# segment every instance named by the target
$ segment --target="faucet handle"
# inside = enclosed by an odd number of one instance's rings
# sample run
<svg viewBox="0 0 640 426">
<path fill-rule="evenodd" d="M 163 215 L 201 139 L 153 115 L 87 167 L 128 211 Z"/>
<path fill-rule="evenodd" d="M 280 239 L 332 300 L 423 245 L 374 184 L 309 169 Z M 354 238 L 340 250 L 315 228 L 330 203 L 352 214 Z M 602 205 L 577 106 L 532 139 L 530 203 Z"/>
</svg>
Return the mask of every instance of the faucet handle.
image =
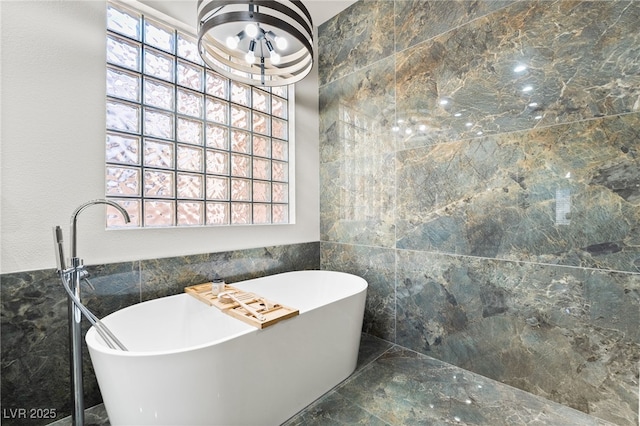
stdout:
<svg viewBox="0 0 640 426">
<path fill-rule="evenodd" d="M 80 263 L 78 267 L 77 266 L 77 271 L 79 275 L 79 278 L 85 282 L 91 289 L 95 291 L 95 286 L 90 282 L 88 278 L 91 276 L 90 274 L 85 268 L 84 264 L 82 264 L 80 259 Z"/>
<path fill-rule="evenodd" d="M 94 285 L 88 280 L 88 276 L 89 276 L 88 272 L 85 274 L 87 275 L 82 277 L 84 281 L 91 289 L 95 291 L 96 289 Z"/>
</svg>

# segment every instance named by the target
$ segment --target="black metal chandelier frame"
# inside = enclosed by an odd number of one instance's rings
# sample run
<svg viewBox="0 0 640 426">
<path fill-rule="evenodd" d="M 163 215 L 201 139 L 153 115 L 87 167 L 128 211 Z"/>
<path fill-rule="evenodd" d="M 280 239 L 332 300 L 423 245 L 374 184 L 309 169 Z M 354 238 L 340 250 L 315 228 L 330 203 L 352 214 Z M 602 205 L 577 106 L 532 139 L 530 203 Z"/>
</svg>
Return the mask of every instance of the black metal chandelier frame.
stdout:
<svg viewBox="0 0 640 426">
<path fill-rule="evenodd" d="M 313 65 L 313 22 L 310 14 L 300 0 L 243 0 L 198 0 L 198 46 L 201 57 L 208 66 L 224 76 L 253 85 L 278 86 L 292 84 L 304 78 L 310 71 Z M 292 45 L 292 49 L 276 51 L 275 46 L 277 37 L 283 37 Z M 244 46 L 228 45 L 222 38 L 235 38 L 237 42 L 243 40 Z M 257 30 L 254 34 L 248 34 L 245 29 L 238 30 L 241 25 L 255 25 Z M 255 53 L 255 62 L 251 60 Z"/>
</svg>

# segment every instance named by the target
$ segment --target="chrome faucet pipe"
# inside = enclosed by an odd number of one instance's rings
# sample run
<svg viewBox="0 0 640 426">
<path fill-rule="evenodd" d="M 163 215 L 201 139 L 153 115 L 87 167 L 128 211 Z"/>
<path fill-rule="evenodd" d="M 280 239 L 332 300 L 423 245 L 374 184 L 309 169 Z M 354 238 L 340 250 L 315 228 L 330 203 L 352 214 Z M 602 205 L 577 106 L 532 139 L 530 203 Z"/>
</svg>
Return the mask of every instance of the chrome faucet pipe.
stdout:
<svg viewBox="0 0 640 426">
<path fill-rule="evenodd" d="M 73 424 L 77 426 L 84 426 L 84 400 L 83 377 L 82 346 L 82 335 L 81 326 L 82 312 L 71 297 L 68 297 L 69 336 L 70 342 L 71 397 L 74 403 Z M 92 205 L 103 204 L 109 205 L 117 209 L 124 216 L 126 223 L 130 222 L 130 218 L 126 210 L 116 203 L 112 201 L 104 199 L 96 199 L 87 202 L 79 206 L 73 213 L 71 219 L 71 269 L 70 290 L 76 300 L 81 300 L 80 293 L 80 281 L 86 274 L 82 260 L 77 257 L 77 220 L 80 213 Z"/>
<path fill-rule="evenodd" d="M 96 199 L 87 202 L 79 206 L 73 213 L 71 219 L 71 257 L 77 257 L 77 219 L 79 214 L 84 210 L 92 205 L 103 204 L 111 206 L 115 208 L 122 214 L 125 219 L 126 224 L 130 222 L 130 218 L 127 211 L 122 207 L 118 204 L 112 201 L 104 199 Z"/>
</svg>

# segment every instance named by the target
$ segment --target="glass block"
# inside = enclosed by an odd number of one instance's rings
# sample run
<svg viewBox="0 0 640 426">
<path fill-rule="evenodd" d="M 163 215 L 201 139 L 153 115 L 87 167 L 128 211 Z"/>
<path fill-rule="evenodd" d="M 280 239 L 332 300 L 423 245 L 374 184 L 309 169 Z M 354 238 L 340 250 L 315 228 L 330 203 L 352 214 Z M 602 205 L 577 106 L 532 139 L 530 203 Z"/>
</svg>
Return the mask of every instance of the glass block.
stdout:
<svg viewBox="0 0 640 426">
<path fill-rule="evenodd" d="M 272 87 L 272 94 L 284 98 L 288 98 L 288 87 L 286 86 L 275 86 L 277 87 Z"/>
<path fill-rule="evenodd" d="M 144 26 L 145 37 L 144 38 L 145 43 L 165 51 L 172 53 L 174 53 L 175 39 L 175 31 L 168 27 L 157 22 L 145 19 Z"/>
<path fill-rule="evenodd" d="M 127 104 L 114 101 L 107 101 L 106 106 L 106 126 L 108 129 L 124 131 L 132 133 L 140 133 L 140 108 L 136 105 Z"/>
<path fill-rule="evenodd" d="M 231 201 L 251 201 L 251 181 L 247 179 L 231 179 Z"/>
<path fill-rule="evenodd" d="M 243 153 L 250 153 L 250 134 L 247 132 L 236 130 L 231 130 L 231 147 L 232 151 Z"/>
<path fill-rule="evenodd" d="M 273 153 L 273 158 L 279 160 L 288 161 L 288 143 L 284 141 L 273 140 L 273 147 L 272 145 Z"/>
<path fill-rule="evenodd" d="M 144 174 L 144 196 L 149 197 L 174 197 L 174 172 L 162 171 L 146 170 Z"/>
<path fill-rule="evenodd" d="M 287 182 L 288 180 L 288 163 L 279 162 L 274 160 L 272 163 L 272 178 L 274 181 Z"/>
<path fill-rule="evenodd" d="M 221 149 L 228 149 L 229 143 L 229 132 L 228 128 L 211 124 L 207 124 L 206 133 L 206 145 L 210 147 Z"/>
<path fill-rule="evenodd" d="M 203 79 L 203 68 L 198 66 L 187 63 L 182 61 L 178 61 L 177 72 L 177 82 L 178 84 L 198 91 L 202 91 Z"/>
<path fill-rule="evenodd" d="M 228 175 L 229 173 L 229 154 L 224 152 L 217 151 L 207 150 L 206 157 L 206 172 L 211 174 Z"/>
<path fill-rule="evenodd" d="M 169 113 L 165 113 L 160 111 L 147 109 L 145 107 L 144 116 L 144 133 L 146 135 L 168 139 L 173 139 L 174 130 L 173 127 L 173 114 Z"/>
<path fill-rule="evenodd" d="M 203 95 L 198 93 L 181 89 L 178 89 L 177 94 L 177 109 L 179 113 L 187 115 L 194 117 L 201 118 L 203 111 Z"/>
<path fill-rule="evenodd" d="M 174 76 L 173 57 L 151 49 L 145 49 L 144 58 L 144 73 L 164 80 L 174 82 Z"/>
<path fill-rule="evenodd" d="M 177 178 L 177 197 L 181 198 L 202 199 L 204 192 L 204 183 L 203 176 L 201 175 L 182 173 L 178 173 Z"/>
<path fill-rule="evenodd" d="M 276 183 L 275 181 L 272 185 L 272 194 L 273 202 L 278 203 L 288 203 L 289 199 L 288 192 L 289 191 L 288 184 L 282 183 Z"/>
<path fill-rule="evenodd" d="M 196 171 L 202 171 L 203 167 L 203 149 L 201 148 L 192 147 L 183 145 L 179 145 L 177 149 L 177 167 L 179 170 Z"/>
<path fill-rule="evenodd" d="M 220 101 L 216 99 L 207 97 L 206 102 L 206 116 L 207 120 L 212 121 L 223 124 L 228 124 L 228 102 Z"/>
<path fill-rule="evenodd" d="M 253 179 L 270 180 L 271 178 L 271 161 L 267 159 L 263 159 L 254 157 L 253 160 Z"/>
<path fill-rule="evenodd" d="M 173 201 L 144 200 L 144 226 L 150 227 L 161 226 L 172 226 L 175 224 L 174 217 L 174 212 L 175 210 Z"/>
<path fill-rule="evenodd" d="M 166 84 L 156 80 L 145 78 L 144 83 L 144 100 L 145 104 L 169 110 L 174 110 L 174 90 L 172 85 Z"/>
<path fill-rule="evenodd" d="M 269 138 L 263 136 L 255 135 L 253 137 L 253 156 L 269 157 L 271 152 L 271 143 Z"/>
<path fill-rule="evenodd" d="M 140 98 L 140 79 L 138 75 L 113 68 L 107 68 L 107 95 L 133 101 L 139 102 Z"/>
<path fill-rule="evenodd" d="M 266 224 L 271 223 L 271 205 L 267 204 L 253 204 L 253 224 Z"/>
<path fill-rule="evenodd" d="M 269 113 L 270 109 L 270 97 L 269 93 L 254 88 L 253 90 L 252 109 L 261 111 L 265 113 Z"/>
<path fill-rule="evenodd" d="M 248 109 L 239 107 L 232 104 L 231 111 L 231 126 L 244 129 L 249 129 L 249 119 L 250 117 Z"/>
<path fill-rule="evenodd" d="M 170 142 L 154 141 L 156 140 L 145 139 L 144 144 L 144 162 L 145 166 L 164 168 L 173 168 L 174 162 L 174 144 Z"/>
<path fill-rule="evenodd" d="M 271 182 L 253 181 L 253 202 L 271 202 Z"/>
<path fill-rule="evenodd" d="M 132 136 L 109 133 L 106 134 L 106 161 L 111 163 L 140 164 L 140 138 Z"/>
<path fill-rule="evenodd" d="M 109 35 L 107 38 L 107 49 L 106 56 L 107 62 L 116 65 L 136 71 L 140 71 L 140 55 L 141 47 L 138 43 L 131 42 L 115 36 Z"/>
<path fill-rule="evenodd" d="M 228 178 L 213 176 L 208 176 L 206 180 L 206 185 L 207 199 L 212 200 L 229 200 L 229 180 Z"/>
<path fill-rule="evenodd" d="M 140 22 L 141 16 L 135 12 L 117 8 L 110 4 L 107 4 L 107 29 L 140 41 Z"/>
<path fill-rule="evenodd" d="M 207 71 L 206 76 L 206 93 L 213 96 L 224 99 L 228 99 L 228 92 L 229 80 L 211 71 Z"/>
<path fill-rule="evenodd" d="M 140 174 L 139 169 L 135 168 L 109 166 L 106 169 L 106 195 L 125 196 L 140 196 Z"/>
<path fill-rule="evenodd" d="M 272 99 L 272 115 L 284 119 L 288 118 L 288 104 L 286 100 L 273 96 Z"/>
<path fill-rule="evenodd" d="M 272 136 L 279 139 L 288 140 L 288 126 L 287 121 L 280 120 L 273 117 L 272 122 Z"/>
<path fill-rule="evenodd" d="M 251 224 L 251 205 L 246 203 L 231 203 L 231 224 Z"/>
<path fill-rule="evenodd" d="M 198 145 L 202 144 L 203 138 L 203 122 L 195 120 L 191 120 L 180 117 L 178 117 L 177 122 L 177 140 L 180 142 L 184 142 Z"/>
<path fill-rule="evenodd" d="M 196 226 L 204 224 L 204 203 L 200 202 L 194 202 L 178 201 L 177 216 L 177 221 L 179 226 Z"/>
<path fill-rule="evenodd" d="M 272 208 L 273 213 L 272 220 L 273 223 L 287 223 L 289 222 L 288 211 L 288 205 L 273 205 Z"/>
<path fill-rule="evenodd" d="M 213 225 L 225 225 L 230 223 L 229 204 L 227 203 L 206 203 L 206 223 Z"/>
<path fill-rule="evenodd" d="M 240 83 L 233 81 L 231 83 L 231 100 L 232 102 L 246 106 L 250 106 L 250 99 L 251 91 L 250 86 Z"/>
<path fill-rule="evenodd" d="M 199 53 L 196 40 L 192 37 L 178 31 L 177 42 L 177 55 L 192 62 L 197 63 L 201 63 L 201 59 Z"/>
<path fill-rule="evenodd" d="M 246 177 L 250 177 L 250 167 L 251 161 L 249 156 L 232 154 L 231 157 L 231 173 L 233 176 Z"/>
<path fill-rule="evenodd" d="M 269 116 L 257 112 L 253 112 L 253 132 L 260 133 L 265 135 L 269 135 Z"/>
<path fill-rule="evenodd" d="M 122 214 L 112 206 L 107 206 L 106 215 L 106 224 L 107 228 L 138 227 L 141 225 L 140 218 L 141 220 L 141 201 L 137 199 L 115 199 L 111 198 L 110 200 L 115 202 L 126 210 L 130 218 L 130 222 L 126 223 Z"/>
</svg>

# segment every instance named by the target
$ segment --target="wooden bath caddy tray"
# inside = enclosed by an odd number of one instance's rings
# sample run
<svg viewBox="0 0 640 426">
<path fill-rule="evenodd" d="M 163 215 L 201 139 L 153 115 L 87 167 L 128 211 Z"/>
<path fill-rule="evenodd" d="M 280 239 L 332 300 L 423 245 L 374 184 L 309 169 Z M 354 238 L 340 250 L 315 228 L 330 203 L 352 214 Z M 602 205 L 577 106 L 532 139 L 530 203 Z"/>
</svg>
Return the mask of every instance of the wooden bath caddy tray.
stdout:
<svg viewBox="0 0 640 426">
<path fill-rule="evenodd" d="M 233 295 L 251 308 L 264 316 L 265 320 L 260 320 L 244 309 L 239 303 L 232 301 L 225 303 L 220 300 L 217 295 L 213 295 L 211 290 L 212 282 L 185 287 L 185 292 L 199 300 L 211 306 L 214 306 L 225 313 L 260 329 L 270 326 L 285 319 L 299 315 L 299 310 L 285 306 L 275 302 L 270 301 L 254 293 L 246 292 L 231 286 L 225 285 L 224 291 L 234 291 Z"/>
</svg>

